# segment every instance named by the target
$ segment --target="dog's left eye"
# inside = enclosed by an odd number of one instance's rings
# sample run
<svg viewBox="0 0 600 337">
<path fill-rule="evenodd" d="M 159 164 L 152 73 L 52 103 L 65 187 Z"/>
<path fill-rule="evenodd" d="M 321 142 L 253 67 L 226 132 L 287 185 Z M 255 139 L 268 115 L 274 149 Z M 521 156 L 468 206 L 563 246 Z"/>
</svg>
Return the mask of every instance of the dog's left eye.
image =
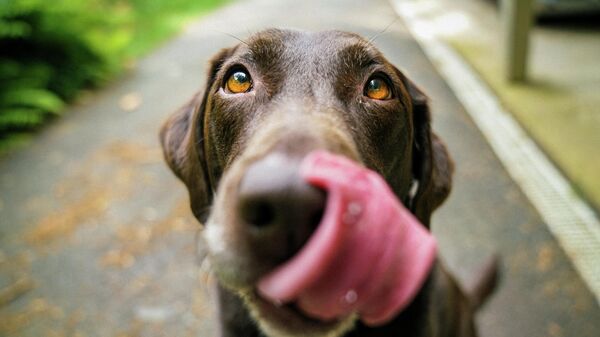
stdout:
<svg viewBox="0 0 600 337">
<path fill-rule="evenodd" d="M 387 81 L 379 76 L 374 76 L 369 79 L 365 85 L 364 91 L 364 95 L 372 99 L 379 100 L 386 100 L 392 98 L 392 93 Z"/>
<path fill-rule="evenodd" d="M 238 93 L 244 93 L 249 91 L 252 87 L 252 81 L 249 74 L 243 70 L 238 70 L 233 72 L 232 72 L 226 82 L 226 88 L 229 92 L 237 94 Z"/>
</svg>

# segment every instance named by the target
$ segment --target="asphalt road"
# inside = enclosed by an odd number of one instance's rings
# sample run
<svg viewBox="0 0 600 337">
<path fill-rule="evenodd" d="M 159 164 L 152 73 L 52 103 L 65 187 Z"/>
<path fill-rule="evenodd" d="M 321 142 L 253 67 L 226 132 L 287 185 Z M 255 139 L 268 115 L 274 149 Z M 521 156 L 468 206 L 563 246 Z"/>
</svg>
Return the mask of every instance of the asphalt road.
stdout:
<svg viewBox="0 0 600 337">
<path fill-rule="evenodd" d="M 274 26 L 312 30 L 341 29 L 372 37 L 394 22 L 375 42 L 394 64 L 405 70 L 431 96 L 435 129 L 447 143 L 458 167 L 451 198 L 433 218 L 434 231 L 441 244 L 442 258 L 461 280 L 466 280 L 489 253 L 496 252 L 503 258 L 502 279 L 495 294 L 477 317 L 482 336 L 555 336 L 594 337 L 600 334 L 600 309 L 537 214 L 504 170 L 449 88 L 432 67 L 385 0 L 328 0 L 282 1 L 251 0 L 234 3 L 191 25 L 186 32 L 143 60 L 129 74 L 102 91 L 83 98 L 65 117 L 44 130 L 29 147 L 0 161 L 0 336 L 211 336 L 211 305 L 204 286 L 210 281 L 200 261 L 195 239 L 199 228 L 189 214 L 186 191 L 163 164 L 156 136 L 161 122 L 201 86 L 207 59 L 220 48 L 237 43 L 230 35 L 244 37 L 263 28 Z"/>
</svg>

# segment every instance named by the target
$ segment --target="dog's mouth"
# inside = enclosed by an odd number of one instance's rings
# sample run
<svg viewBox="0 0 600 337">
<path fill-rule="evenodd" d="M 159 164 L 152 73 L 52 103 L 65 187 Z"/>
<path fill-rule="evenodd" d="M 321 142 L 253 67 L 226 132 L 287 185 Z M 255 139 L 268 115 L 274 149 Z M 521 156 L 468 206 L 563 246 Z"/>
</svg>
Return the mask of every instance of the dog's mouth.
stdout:
<svg viewBox="0 0 600 337">
<path fill-rule="evenodd" d="M 358 318 L 367 325 L 378 326 L 387 323 L 409 304 L 421 288 L 435 261 L 436 246 L 434 238 L 400 202 L 380 175 L 345 157 L 322 151 L 316 151 L 307 155 L 300 164 L 300 177 L 309 184 L 325 191 L 326 198 L 323 215 L 317 227 L 297 253 L 270 271 L 261 272 L 239 283 L 229 283 L 229 287 L 236 289 L 255 319 L 268 336 L 341 336 L 340 331 L 347 331 Z M 207 240 L 221 271 L 220 278 L 224 284 L 239 277 L 237 270 L 258 270 L 247 265 L 255 260 L 237 256 L 227 259 L 227 251 L 234 243 L 224 244 L 220 232 L 226 228 L 209 222 L 206 229 Z M 263 237 L 259 244 L 267 246 L 277 244 L 276 240 Z M 219 251 L 223 252 L 221 261 Z"/>
<path fill-rule="evenodd" d="M 435 241 L 431 235 L 398 200 L 381 176 L 346 158 L 321 151 L 317 151 L 308 155 L 303 161 L 300 169 L 302 177 L 309 183 L 327 191 L 327 200 L 324 214 L 320 224 L 308 241 L 296 255 L 260 279 L 257 286 L 259 295 L 267 302 L 286 304 L 280 307 L 310 321 L 316 320 L 325 323 L 344 319 L 357 313 L 366 324 L 375 326 L 386 323 L 410 303 L 421 287 L 433 265 L 436 251 Z"/>
<path fill-rule="evenodd" d="M 301 309 L 296 301 L 284 303 L 274 303 L 271 301 L 265 299 L 257 292 L 255 292 L 255 298 L 262 311 L 274 315 L 285 315 L 286 317 L 295 316 L 297 320 L 302 322 L 305 325 L 329 325 L 333 326 L 339 323 L 344 318 L 338 318 L 329 320 L 325 320 L 310 316 Z"/>
<path fill-rule="evenodd" d="M 270 336 L 294 335 L 310 337 L 331 336 L 342 336 L 346 331 L 350 330 L 356 320 L 356 315 L 351 315 L 326 321 L 312 317 L 303 311 L 296 302 L 278 303 L 265 299 L 254 290 L 250 294 L 242 295 L 246 303 L 262 330 Z"/>
</svg>

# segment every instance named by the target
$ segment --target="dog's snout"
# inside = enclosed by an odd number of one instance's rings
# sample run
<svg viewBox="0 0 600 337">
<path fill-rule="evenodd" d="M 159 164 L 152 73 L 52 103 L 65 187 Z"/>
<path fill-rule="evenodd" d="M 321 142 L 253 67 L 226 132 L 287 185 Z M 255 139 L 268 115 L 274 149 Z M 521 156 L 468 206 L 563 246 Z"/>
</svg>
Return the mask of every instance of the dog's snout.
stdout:
<svg viewBox="0 0 600 337">
<path fill-rule="evenodd" d="M 255 239 L 285 241 L 285 245 L 280 245 L 284 251 L 277 252 L 280 256 L 294 253 L 305 243 L 319 223 L 325 207 L 325 192 L 314 187 L 303 181 L 299 174 L 300 161 L 282 154 L 272 154 L 250 165 L 243 176 L 238 192 L 238 215 L 241 222 L 248 227 Z"/>
</svg>

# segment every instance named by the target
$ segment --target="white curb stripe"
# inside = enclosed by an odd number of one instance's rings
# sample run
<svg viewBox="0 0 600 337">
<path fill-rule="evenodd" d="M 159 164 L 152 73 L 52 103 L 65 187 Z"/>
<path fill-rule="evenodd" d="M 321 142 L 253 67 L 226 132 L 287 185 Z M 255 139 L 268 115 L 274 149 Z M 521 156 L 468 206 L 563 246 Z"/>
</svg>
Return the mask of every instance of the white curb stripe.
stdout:
<svg viewBox="0 0 600 337">
<path fill-rule="evenodd" d="M 600 222 L 593 211 L 573 190 L 568 182 L 524 131 L 508 112 L 504 110 L 496 96 L 461 57 L 443 42 L 439 40 L 431 30 L 427 28 L 427 23 L 414 15 L 409 4 L 401 0 L 392 0 L 391 2 L 399 16 L 403 18 L 407 27 L 452 89 L 478 127 L 487 139 L 492 148 L 513 179 L 517 183 L 536 209 L 573 263 L 575 268 L 600 304 Z"/>
</svg>

